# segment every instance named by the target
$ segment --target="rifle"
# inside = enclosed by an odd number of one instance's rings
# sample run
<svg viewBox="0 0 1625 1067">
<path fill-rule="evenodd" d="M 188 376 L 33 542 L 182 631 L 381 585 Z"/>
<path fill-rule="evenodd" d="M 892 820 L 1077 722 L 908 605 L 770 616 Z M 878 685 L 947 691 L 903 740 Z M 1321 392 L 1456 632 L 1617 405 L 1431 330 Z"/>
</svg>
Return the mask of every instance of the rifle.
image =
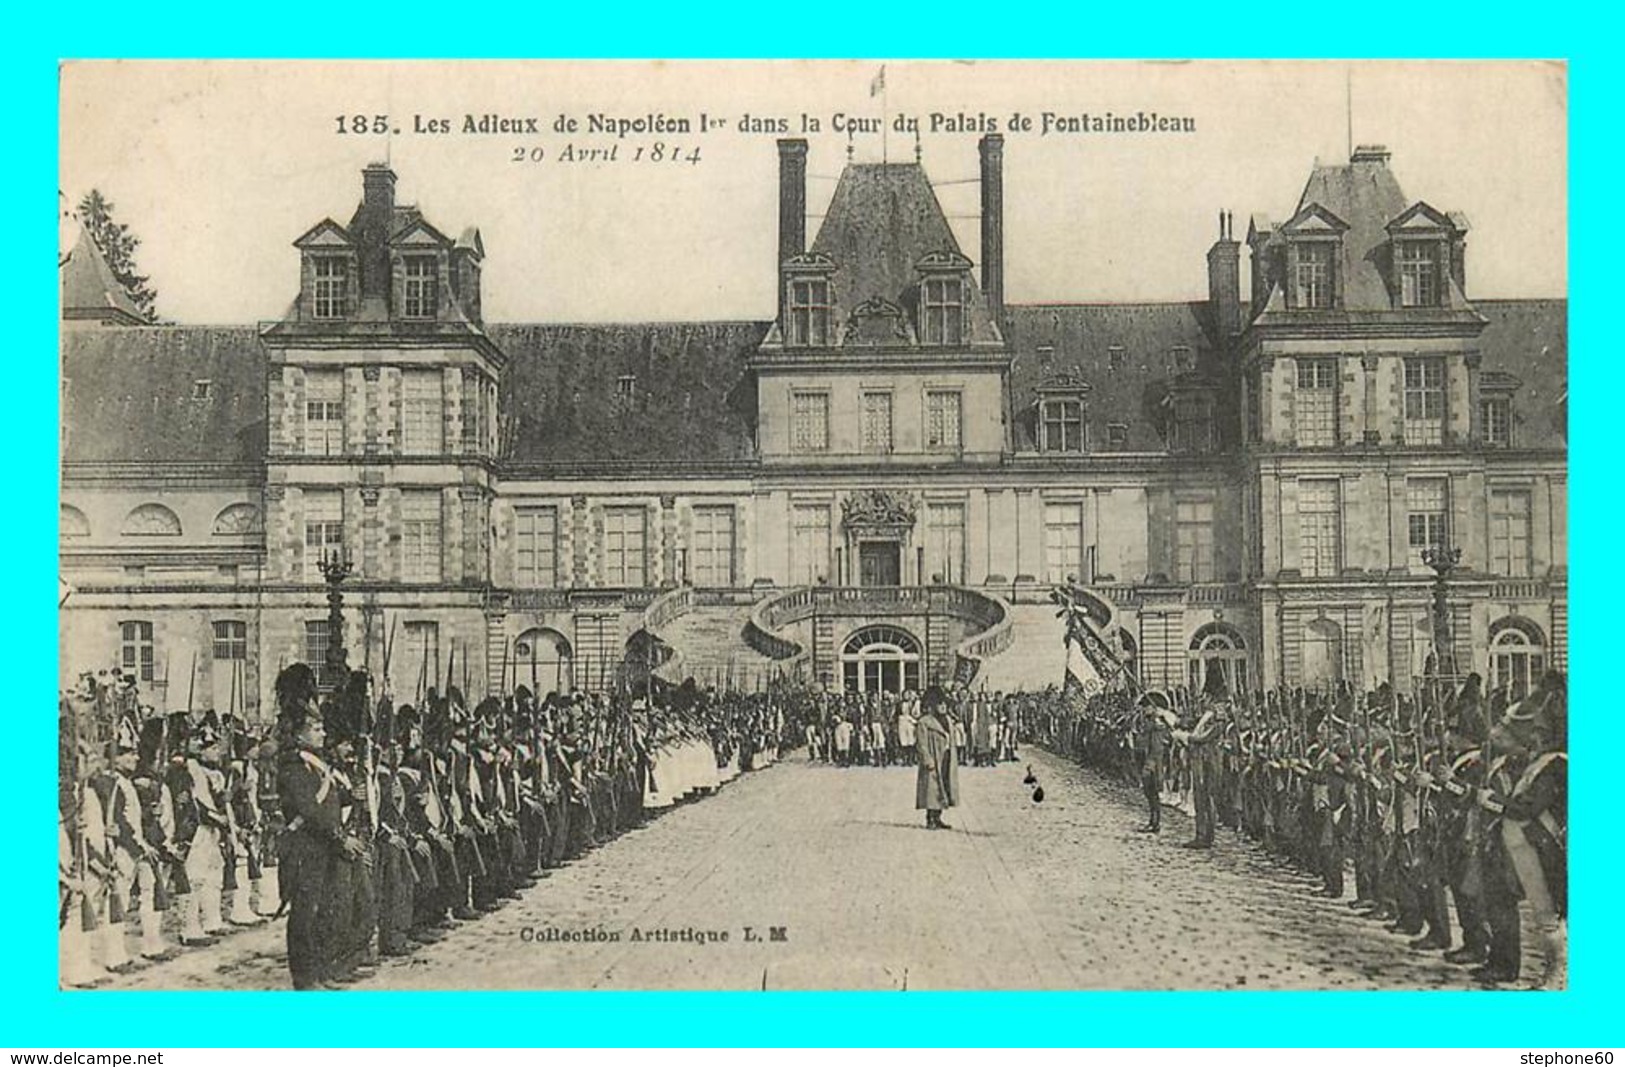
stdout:
<svg viewBox="0 0 1625 1067">
<path fill-rule="evenodd" d="M 197 653 L 194 648 L 192 656 L 188 690 L 187 707 L 188 714 L 192 713 L 196 675 Z M 167 665 L 168 660 L 166 654 L 166 668 L 165 675 L 167 688 L 167 680 L 168 676 Z"/>
</svg>

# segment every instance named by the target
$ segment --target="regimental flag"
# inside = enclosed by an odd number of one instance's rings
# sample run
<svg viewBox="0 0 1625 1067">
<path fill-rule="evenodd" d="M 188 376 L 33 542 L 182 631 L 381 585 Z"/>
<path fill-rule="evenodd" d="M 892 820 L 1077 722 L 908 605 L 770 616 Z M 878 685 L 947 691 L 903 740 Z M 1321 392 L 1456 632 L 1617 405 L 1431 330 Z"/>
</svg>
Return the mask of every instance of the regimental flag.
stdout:
<svg viewBox="0 0 1625 1067">
<path fill-rule="evenodd" d="M 870 83 L 870 94 L 871 98 L 880 95 L 886 89 L 885 80 L 885 67 L 883 63 Z"/>
<path fill-rule="evenodd" d="M 1062 690 L 1077 688 L 1090 696 L 1105 689 L 1105 680 L 1085 652 L 1081 642 L 1069 638 L 1066 643 L 1066 676 Z"/>
</svg>

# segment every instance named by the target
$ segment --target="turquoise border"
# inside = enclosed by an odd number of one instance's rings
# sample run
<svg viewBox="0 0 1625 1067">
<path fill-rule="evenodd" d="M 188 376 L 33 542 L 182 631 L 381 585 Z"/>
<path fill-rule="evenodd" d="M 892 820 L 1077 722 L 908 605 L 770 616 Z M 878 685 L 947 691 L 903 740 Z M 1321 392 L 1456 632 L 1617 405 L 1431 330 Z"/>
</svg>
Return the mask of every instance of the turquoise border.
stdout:
<svg viewBox="0 0 1625 1067">
<path fill-rule="evenodd" d="M 0 617 L 16 681 L 9 705 L 11 819 L 0 886 L 0 915 L 7 917 L 0 1044 L 43 1048 L 280 1045 L 777 1044 L 1018 1043 L 1024 1045 L 1314 1045 L 1600 1047 L 1619 1042 L 1621 930 L 1618 914 L 1618 733 L 1601 666 L 1608 624 L 1602 546 L 1615 506 L 1599 489 L 1607 475 L 1603 420 L 1619 416 L 1608 389 L 1607 286 L 1617 272 L 1615 224 L 1602 207 L 1620 169 L 1611 36 L 1553 5 L 1361 6 L 1302 9 L 1172 4 L 1113 8 L 916 5 L 844 11 L 833 5 L 702 11 L 695 5 L 643 15 L 619 5 L 611 18 L 438 4 L 321 5 L 280 2 L 227 14 L 219 6 L 79 4 L 9 13 L 3 79 L 11 160 L 3 177 L 21 240 L 7 288 L 17 297 L 7 371 L 16 404 L 8 411 L 11 520 L 0 527 L 15 581 L 10 610 Z M 566 56 L 1056 56 L 1060 47 L 1080 55 L 1305 56 L 1569 57 L 1571 64 L 1571 218 L 1571 351 L 1600 353 L 1573 368 L 1571 647 L 1575 716 L 1573 926 L 1570 993 L 1548 995 L 1428 993 L 1356 994 L 910 994 L 906 1007 L 883 994 L 332 994 L 62 994 L 55 991 L 53 854 L 55 647 L 56 345 L 56 287 L 48 265 L 55 245 L 56 59 L 65 56 Z"/>
</svg>

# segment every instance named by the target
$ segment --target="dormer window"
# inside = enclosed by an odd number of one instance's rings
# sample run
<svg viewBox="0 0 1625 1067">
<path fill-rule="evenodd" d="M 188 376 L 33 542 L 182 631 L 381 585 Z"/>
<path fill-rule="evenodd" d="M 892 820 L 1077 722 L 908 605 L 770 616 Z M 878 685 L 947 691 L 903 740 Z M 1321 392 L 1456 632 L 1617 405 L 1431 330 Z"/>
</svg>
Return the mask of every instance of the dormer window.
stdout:
<svg viewBox="0 0 1625 1067">
<path fill-rule="evenodd" d="M 796 346 L 824 346 L 830 344 L 831 300 L 828 279 L 815 278 L 811 279 L 795 279 L 790 282 L 790 297 L 788 311 L 789 344 Z"/>
<path fill-rule="evenodd" d="M 433 319 L 437 313 L 437 283 L 438 265 L 434 256 L 412 255 L 404 258 L 403 266 L 404 270 L 403 317 L 411 319 Z"/>
<path fill-rule="evenodd" d="M 1482 403 L 1483 444 L 1492 447 L 1506 447 L 1511 444 L 1512 434 L 1511 399 L 1507 396 L 1484 397 Z"/>
<path fill-rule="evenodd" d="M 1346 222 L 1318 203 L 1307 203 L 1270 238 L 1261 236 L 1256 220 L 1253 235 L 1256 267 L 1260 247 L 1266 252 L 1277 249 L 1284 262 L 1265 264 L 1265 275 L 1278 275 L 1284 285 L 1287 307 L 1303 310 L 1330 310 L 1343 306 L 1343 279 L 1339 277 L 1341 243 L 1350 229 Z M 1261 278 L 1255 273 L 1255 302 L 1260 284 L 1269 284 L 1269 277 Z"/>
<path fill-rule="evenodd" d="M 1041 448 L 1044 452 L 1057 453 L 1080 453 L 1084 451 L 1085 434 L 1084 411 L 1081 397 L 1048 397 L 1041 402 L 1041 423 L 1042 429 Z"/>
<path fill-rule="evenodd" d="M 1333 286 L 1334 244 L 1326 241 L 1301 242 L 1295 249 L 1295 271 L 1296 291 L 1299 307 L 1313 309 L 1330 309 L 1333 305 Z"/>
<path fill-rule="evenodd" d="M 1177 397 L 1174 402 L 1174 419 L 1169 448 L 1174 452 L 1193 453 L 1206 453 L 1212 451 L 1214 446 L 1213 399 L 1206 395 L 1189 395 Z"/>
<path fill-rule="evenodd" d="M 1399 281 L 1400 302 L 1402 307 L 1434 307 L 1439 305 L 1442 287 L 1440 283 L 1440 242 L 1432 240 L 1402 240 L 1396 242 L 1395 256 Z"/>
<path fill-rule="evenodd" d="M 954 277 L 926 278 L 922 286 L 922 342 L 929 345 L 955 345 L 963 343 L 964 325 L 964 292 L 962 279 Z"/>
<path fill-rule="evenodd" d="M 314 257 L 314 271 L 313 313 L 316 319 L 329 320 L 346 318 L 348 311 L 349 263 L 345 257 L 329 255 Z"/>
</svg>

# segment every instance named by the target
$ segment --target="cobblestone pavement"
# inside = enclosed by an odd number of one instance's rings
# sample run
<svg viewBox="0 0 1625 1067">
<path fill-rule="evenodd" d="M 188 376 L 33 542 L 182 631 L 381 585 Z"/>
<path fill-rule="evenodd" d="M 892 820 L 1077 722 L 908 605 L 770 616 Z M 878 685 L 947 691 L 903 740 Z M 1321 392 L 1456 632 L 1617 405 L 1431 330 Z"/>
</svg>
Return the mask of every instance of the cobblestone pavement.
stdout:
<svg viewBox="0 0 1625 1067">
<path fill-rule="evenodd" d="M 1143 819 L 1138 793 L 1031 748 L 1020 763 L 960 772 L 964 803 L 946 814 L 951 832 L 928 833 L 914 809 L 912 769 L 839 769 L 791 760 L 728 785 L 720 795 L 681 807 L 548 876 L 518 900 L 407 957 L 388 960 L 356 989 L 454 988 L 923 989 L 1473 988 L 1468 970 L 1407 947 L 1405 939 L 1313 892 L 1313 881 L 1221 828 L 1216 848 L 1206 853 L 1177 847 L 1191 835 L 1187 817 L 1169 810 L 1160 837 L 1134 831 Z M 278 921 L 120 979 L 122 988 L 286 988 L 282 925 Z M 1021 781 L 1026 762 L 1038 773 L 1047 799 L 1035 805 Z M 544 940 L 552 930 L 571 937 L 618 934 L 619 940 Z M 664 940 L 687 929 L 727 941 Z"/>
</svg>

